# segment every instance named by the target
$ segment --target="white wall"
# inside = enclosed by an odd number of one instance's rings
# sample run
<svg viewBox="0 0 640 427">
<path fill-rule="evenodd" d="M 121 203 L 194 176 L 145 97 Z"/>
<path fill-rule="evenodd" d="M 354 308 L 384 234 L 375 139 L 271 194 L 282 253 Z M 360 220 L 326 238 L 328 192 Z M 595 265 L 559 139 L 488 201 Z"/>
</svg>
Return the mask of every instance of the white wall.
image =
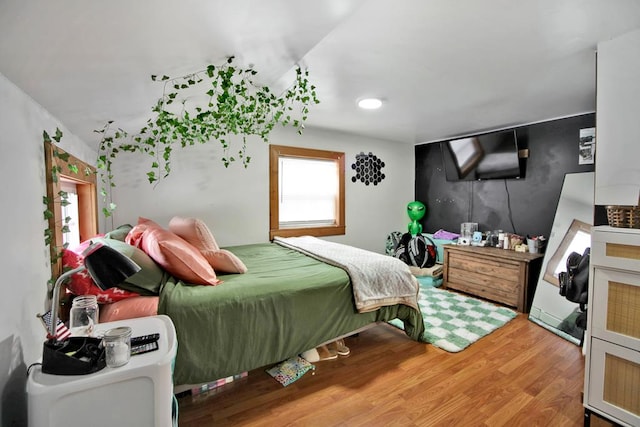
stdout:
<svg viewBox="0 0 640 427">
<path fill-rule="evenodd" d="M 50 267 L 43 234 L 46 224 L 43 218 L 45 186 L 43 143 L 42 133 L 46 129 L 51 135 L 58 126 L 64 133 L 62 147 L 88 163 L 95 164 L 96 153 L 68 131 L 54 118 L 0 73 L 0 184 L 0 198 L 2 205 L 0 220 L 3 226 L 3 240 L 0 267 L 2 274 L 0 289 L 2 294 L 0 314 L 0 386 L 2 400 L 0 425 L 26 425 L 26 408 L 25 387 L 27 366 L 39 359 L 46 334 L 35 314 L 45 312 L 46 284 L 50 276 Z"/>
<path fill-rule="evenodd" d="M 113 190 L 113 199 L 117 205 L 112 224 L 107 224 L 106 229 L 126 223 L 135 224 L 138 216 L 149 217 L 165 227 L 174 215 L 199 217 L 208 224 L 221 247 L 268 241 L 269 218 L 268 146 L 260 140 L 250 140 L 249 144 L 250 166 L 245 169 L 239 162 L 225 169 L 221 162 L 222 150 L 217 143 L 175 150 L 171 175 L 154 187 L 145 180 L 151 158 L 125 153 L 117 158 L 115 168 L 116 186 Z M 306 129 L 302 136 L 291 129 L 279 128 L 271 136 L 270 143 L 345 152 L 346 184 L 346 235 L 327 239 L 383 253 L 385 238 L 391 230 L 405 231 L 409 220 L 406 214 L 406 204 L 414 198 L 414 146 L 315 129 Z M 353 173 L 351 166 L 359 152 L 372 153 L 386 163 L 382 171 L 387 176 L 377 186 L 351 182 Z"/>
</svg>

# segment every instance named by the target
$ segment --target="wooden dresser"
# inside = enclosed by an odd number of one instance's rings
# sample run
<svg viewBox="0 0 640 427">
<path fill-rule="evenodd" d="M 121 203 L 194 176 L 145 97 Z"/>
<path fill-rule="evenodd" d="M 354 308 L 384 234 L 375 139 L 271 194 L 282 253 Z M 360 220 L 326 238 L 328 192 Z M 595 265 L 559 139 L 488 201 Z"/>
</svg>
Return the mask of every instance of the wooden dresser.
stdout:
<svg viewBox="0 0 640 427">
<path fill-rule="evenodd" d="M 486 299 L 514 307 L 521 312 L 528 312 L 533 294 L 531 286 L 535 286 L 542 262 L 543 255 L 518 252 L 496 248 L 454 245 L 444 245 L 444 275 L 443 287 L 457 290 Z"/>
</svg>

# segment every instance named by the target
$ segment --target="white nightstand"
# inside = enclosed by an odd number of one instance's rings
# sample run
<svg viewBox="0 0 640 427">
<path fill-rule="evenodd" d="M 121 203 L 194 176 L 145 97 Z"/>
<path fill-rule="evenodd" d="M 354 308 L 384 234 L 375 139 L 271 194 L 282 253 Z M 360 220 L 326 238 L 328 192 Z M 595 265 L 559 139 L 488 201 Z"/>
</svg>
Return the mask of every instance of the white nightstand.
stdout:
<svg viewBox="0 0 640 427">
<path fill-rule="evenodd" d="M 133 337 L 155 333 L 160 333 L 159 350 L 139 355 L 132 356 L 128 364 L 117 368 L 105 368 L 93 374 L 70 376 L 44 374 L 38 365 L 31 370 L 27 384 L 29 426 L 37 427 L 50 426 L 89 426 L 93 427 L 106 426 L 151 426 L 156 427 L 173 425 L 172 414 L 172 406 L 174 402 L 172 372 L 177 349 L 177 344 L 175 328 L 169 317 L 163 315 L 105 323 L 97 325 L 97 330 L 102 331 L 119 326 L 131 326 Z"/>
</svg>

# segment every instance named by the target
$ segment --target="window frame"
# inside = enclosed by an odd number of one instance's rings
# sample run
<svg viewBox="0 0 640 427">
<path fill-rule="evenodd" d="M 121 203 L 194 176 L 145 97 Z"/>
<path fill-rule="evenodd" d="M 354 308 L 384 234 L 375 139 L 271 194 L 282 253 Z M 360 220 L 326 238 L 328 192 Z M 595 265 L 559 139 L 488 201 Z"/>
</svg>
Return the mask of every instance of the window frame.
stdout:
<svg viewBox="0 0 640 427">
<path fill-rule="evenodd" d="M 275 236 L 284 237 L 293 237 L 305 235 L 318 236 L 344 235 L 346 230 L 345 221 L 345 180 L 344 153 L 332 151 L 296 147 L 276 145 L 270 145 L 269 160 L 270 215 L 270 222 L 269 239 L 272 240 Z M 311 227 L 280 228 L 279 215 L 279 157 L 289 157 L 313 160 L 332 160 L 338 164 L 338 192 L 335 224 Z"/>
<path fill-rule="evenodd" d="M 51 254 L 54 255 L 56 251 L 64 246 L 61 225 L 64 221 L 59 193 L 62 189 L 61 178 L 75 183 L 78 196 L 78 207 L 80 242 L 84 241 L 98 234 L 97 180 L 96 168 L 84 162 L 55 145 L 46 141 L 44 143 L 46 184 L 47 198 L 54 202 L 51 207 L 52 217 L 48 219 L 49 227 L 53 232 L 50 247 Z M 63 270 L 62 260 L 58 259 L 51 267 L 52 271 L 52 277 L 59 277 Z M 59 170 L 57 182 L 53 180 L 52 171 L 55 166 Z M 59 158 L 59 154 L 69 154 L 68 160 L 63 161 Z M 78 167 L 78 174 L 68 168 L 70 164 Z"/>
</svg>

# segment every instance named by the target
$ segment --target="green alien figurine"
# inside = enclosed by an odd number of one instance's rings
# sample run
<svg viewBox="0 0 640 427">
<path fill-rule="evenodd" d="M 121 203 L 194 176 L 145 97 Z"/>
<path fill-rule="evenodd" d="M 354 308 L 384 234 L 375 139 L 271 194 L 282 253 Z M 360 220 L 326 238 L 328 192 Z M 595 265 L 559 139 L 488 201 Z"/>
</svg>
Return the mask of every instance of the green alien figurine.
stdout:
<svg viewBox="0 0 640 427">
<path fill-rule="evenodd" d="M 409 217 L 411 221 L 408 225 L 408 231 L 412 237 L 422 233 L 422 225 L 418 221 L 423 218 L 426 212 L 426 207 L 422 202 L 414 201 L 407 204 L 407 212 Z"/>
</svg>

